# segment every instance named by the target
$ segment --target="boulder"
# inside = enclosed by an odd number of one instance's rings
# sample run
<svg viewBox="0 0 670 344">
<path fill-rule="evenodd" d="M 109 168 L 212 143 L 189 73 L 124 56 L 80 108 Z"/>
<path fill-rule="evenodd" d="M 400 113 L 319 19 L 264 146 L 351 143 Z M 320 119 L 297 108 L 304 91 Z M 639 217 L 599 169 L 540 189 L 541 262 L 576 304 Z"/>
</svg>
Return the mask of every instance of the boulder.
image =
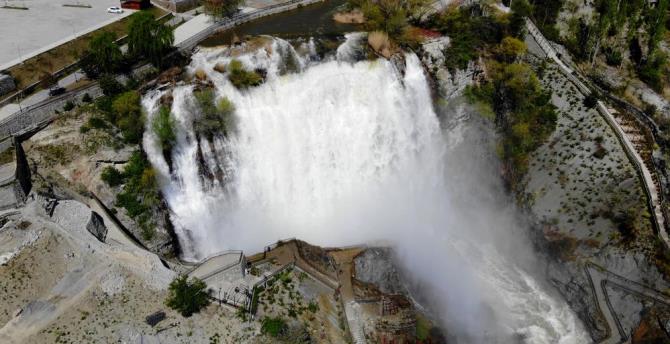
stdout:
<svg viewBox="0 0 670 344">
<path fill-rule="evenodd" d="M 86 227 L 87 230 L 97 238 L 100 242 L 105 242 L 106 237 L 107 233 L 107 229 L 101 216 L 95 212 L 91 212 L 91 217 Z"/>
<path fill-rule="evenodd" d="M 0 96 L 4 95 L 15 90 L 16 89 L 16 85 L 14 80 L 12 76 L 10 75 L 4 74 L 0 74 Z"/>
</svg>

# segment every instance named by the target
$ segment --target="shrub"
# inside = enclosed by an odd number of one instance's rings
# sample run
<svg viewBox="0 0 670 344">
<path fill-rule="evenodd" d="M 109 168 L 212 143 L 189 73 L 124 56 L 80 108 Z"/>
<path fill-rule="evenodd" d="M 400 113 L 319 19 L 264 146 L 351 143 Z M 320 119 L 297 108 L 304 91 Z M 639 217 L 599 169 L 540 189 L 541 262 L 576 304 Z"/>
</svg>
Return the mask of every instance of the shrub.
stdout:
<svg viewBox="0 0 670 344">
<path fill-rule="evenodd" d="M 527 48 L 526 44 L 522 41 L 516 38 L 510 37 L 505 37 L 496 49 L 496 53 L 498 57 L 501 61 L 509 62 L 510 63 L 516 60 L 518 56 L 522 55 L 526 52 Z"/>
<path fill-rule="evenodd" d="M 86 125 L 92 129 L 103 129 L 107 128 L 107 123 L 101 118 L 94 116 L 93 116 L 89 118 Z"/>
<path fill-rule="evenodd" d="M 193 93 L 200 108 L 200 119 L 194 123 L 194 128 L 196 132 L 209 138 L 213 137 L 216 133 L 221 132 L 226 136 L 233 131 L 235 126 L 234 112 L 235 110 L 234 104 L 226 97 L 222 97 L 215 106 L 214 101 L 215 96 L 213 90 L 204 90 Z"/>
<path fill-rule="evenodd" d="M 374 50 L 378 53 L 387 58 L 392 55 L 392 46 L 388 34 L 382 31 L 375 31 L 368 34 L 368 43 L 372 48 Z"/>
<path fill-rule="evenodd" d="M 104 95 L 109 96 L 114 96 L 121 93 L 125 91 L 124 86 L 119 82 L 116 79 L 113 75 L 106 74 L 101 77 L 99 81 L 99 85 Z"/>
<path fill-rule="evenodd" d="M 95 100 L 95 107 L 99 110 L 107 115 L 113 114 L 112 113 L 112 108 L 113 98 L 109 96 L 103 96 Z"/>
<path fill-rule="evenodd" d="M 169 286 L 169 294 L 166 303 L 167 306 L 179 312 L 183 317 L 189 317 L 193 314 L 198 312 L 210 303 L 205 282 L 199 279 L 195 278 L 188 279 L 188 276 L 184 275 L 180 275 L 173 280 Z"/>
<path fill-rule="evenodd" d="M 590 94 L 586 96 L 583 101 L 584 106 L 585 106 L 590 109 L 595 108 L 595 105 L 596 107 L 598 101 L 597 97 L 593 94 Z"/>
<path fill-rule="evenodd" d="M 638 71 L 639 77 L 653 89 L 660 92 L 662 90 L 663 86 L 665 70 L 666 69 L 667 57 L 661 53 L 657 53 L 647 58 L 640 67 Z"/>
<path fill-rule="evenodd" d="M 276 338 L 284 334 L 289 329 L 286 323 L 283 319 L 278 317 L 274 318 L 269 317 L 265 317 L 262 321 L 261 327 L 261 331 L 263 334 L 267 334 L 271 336 Z"/>
<path fill-rule="evenodd" d="M 158 204 L 159 196 L 158 184 L 156 180 L 156 174 L 150 164 L 138 150 L 130 158 L 123 171 L 123 176 L 125 180 L 125 184 L 122 192 L 117 195 L 117 205 L 126 209 L 129 216 L 139 222 L 142 227 L 153 226 L 150 214 L 152 207 Z"/>
<path fill-rule="evenodd" d="M 93 102 L 91 101 L 93 100 L 92 97 L 88 94 L 90 93 L 85 93 L 83 97 L 82 98 L 82 102 L 87 103 Z"/>
<path fill-rule="evenodd" d="M 101 179 L 110 186 L 114 187 L 123 184 L 124 180 L 123 174 L 117 169 L 111 166 L 107 166 L 102 172 L 101 175 Z"/>
<path fill-rule="evenodd" d="M 125 141 L 129 143 L 139 143 L 143 134 L 144 120 L 140 103 L 140 96 L 138 92 L 134 91 L 129 91 L 120 95 L 113 101 L 112 106 L 113 112 L 110 116 L 112 121 L 121 131 Z"/>
<path fill-rule="evenodd" d="M 248 88 L 253 86 L 257 86 L 261 84 L 263 80 L 259 74 L 253 71 L 247 71 L 239 60 L 232 60 L 229 64 L 227 68 L 229 74 L 228 77 L 231 82 L 235 87 L 239 89 L 243 89 Z"/>
<path fill-rule="evenodd" d="M 606 50 L 605 48 L 605 53 L 606 63 L 611 66 L 620 66 L 623 61 L 623 57 L 621 52 L 610 47 L 609 46 Z"/>
<path fill-rule="evenodd" d="M 67 101 L 64 106 L 63 109 L 65 111 L 69 111 L 73 109 L 74 109 L 75 105 L 72 101 Z"/>
<path fill-rule="evenodd" d="M 170 113 L 170 109 L 164 106 L 160 106 L 159 112 L 155 117 L 152 124 L 153 130 L 157 137 L 163 149 L 170 150 L 176 139 L 176 136 L 174 130 L 175 122 L 172 118 Z"/>
</svg>

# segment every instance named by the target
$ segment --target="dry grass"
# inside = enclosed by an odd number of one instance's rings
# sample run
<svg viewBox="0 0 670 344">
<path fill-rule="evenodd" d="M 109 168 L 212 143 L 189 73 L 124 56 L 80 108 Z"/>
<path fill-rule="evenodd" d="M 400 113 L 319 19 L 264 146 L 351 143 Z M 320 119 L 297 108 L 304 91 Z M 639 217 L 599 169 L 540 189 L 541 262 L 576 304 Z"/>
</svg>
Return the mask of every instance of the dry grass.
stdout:
<svg viewBox="0 0 670 344">
<path fill-rule="evenodd" d="M 393 53 L 393 49 L 392 44 L 387 34 L 383 32 L 379 31 L 375 31 L 368 34 L 368 43 L 372 48 L 374 50 L 379 54 L 385 57 L 385 58 L 389 58 Z"/>
<path fill-rule="evenodd" d="M 56 47 L 48 51 L 33 57 L 9 69 L 10 74 L 16 79 L 17 89 L 22 89 L 38 81 L 47 74 L 51 74 L 77 61 L 86 49 L 91 38 L 96 34 L 100 32 L 106 31 L 115 33 L 117 37 L 121 37 L 126 34 L 129 21 L 129 16 L 90 33 Z M 167 13 L 156 7 L 149 9 L 157 18 Z"/>
<path fill-rule="evenodd" d="M 339 12 L 333 15 L 333 19 L 335 22 L 349 24 L 361 24 L 365 22 L 365 18 L 362 12 L 357 9 L 355 9 L 349 12 Z"/>
</svg>

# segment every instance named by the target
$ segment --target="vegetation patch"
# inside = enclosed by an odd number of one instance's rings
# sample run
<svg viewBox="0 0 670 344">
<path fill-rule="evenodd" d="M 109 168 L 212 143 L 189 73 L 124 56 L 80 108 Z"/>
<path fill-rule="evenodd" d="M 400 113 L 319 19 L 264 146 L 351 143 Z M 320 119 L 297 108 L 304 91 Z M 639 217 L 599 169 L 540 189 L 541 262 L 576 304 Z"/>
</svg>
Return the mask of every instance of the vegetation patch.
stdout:
<svg viewBox="0 0 670 344">
<path fill-rule="evenodd" d="M 210 139 L 219 132 L 225 135 L 229 134 L 235 129 L 234 104 L 228 98 L 223 97 L 216 101 L 214 91 L 210 89 L 207 89 L 194 92 L 194 96 L 200 109 L 200 115 L 199 120 L 195 121 L 194 126 L 195 133 Z"/>
<path fill-rule="evenodd" d="M 101 177 L 108 185 L 113 186 L 123 185 L 123 191 L 117 195 L 116 205 L 120 207 L 124 208 L 129 216 L 137 221 L 142 231 L 142 235 L 145 240 L 150 240 L 155 233 L 155 222 L 152 217 L 154 208 L 159 204 L 160 196 L 156 173 L 144 155 L 137 150 L 132 156 L 122 172 L 113 167 L 107 167 L 103 172 Z"/>
<path fill-rule="evenodd" d="M 260 85 L 263 81 L 262 77 L 258 73 L 254 71 L 249 71 L 245 69 L 243 64 L 238 60 L 232 60 L 227 67 L 229 81 L 237 88 L 240 89 L 245 89 L 251 87 Z"/>
<path fill-rule="evenodd" d="M 165 302 L 167 306 L 177 311 L 184 317 L 190 317 L 192 314 L 197 313 L 203 308 L 209 305 L 210 302 L 206 284 L 202 280 L 195 278 L 188 279 L 188 276 L 184 275 L 180 275 L 173 280 L 169 286 L 169 295 Z"/>
</svg>

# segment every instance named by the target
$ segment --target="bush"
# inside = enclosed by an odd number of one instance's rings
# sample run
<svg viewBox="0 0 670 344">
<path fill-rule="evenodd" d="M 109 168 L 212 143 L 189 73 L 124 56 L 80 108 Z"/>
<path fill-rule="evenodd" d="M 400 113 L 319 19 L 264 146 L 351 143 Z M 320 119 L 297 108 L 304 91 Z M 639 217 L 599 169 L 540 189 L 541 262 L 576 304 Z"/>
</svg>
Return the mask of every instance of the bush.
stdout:
<svg viewBox="0 0 670 344">
<path fill-rule="evenodd" d="M 496 53 L 500 61 L 504 61 L 510 63 L 515 61 L 518 56 L 522 55 L 526 52 L 527 48 L 526 44 L 522 41 L 516 38 L 510 37 L 505 37 L 496 49 Z"/>
<path fill-rule="evenodd" d="M 169 286 L 169 295 L 165 303 L 169 307 L 179 312 L 183 317 L 189 317 L 193 314 L 198 312 L 210 303 L 205 282 L 196 278 L 188 279 L 188 276 L 184 275 L 180 275 L 173 280 Z"/>
<path fill-rule="evenodd" d="M 102 171 L 101 175 L 101 179 L 110 186 L 114 187 L 123 184 L 124 180 L 123 174 L 118 170 L 112 166 L 108 166 Z"/>
<path fill-rule="evenodd" d="M 585 106 L 590 109 L 595 108 L 595 105 L 596 107 L 598 101 L 597 97 L 593 94 L 590 94 L 586 96 L 583 101 L 584 106 Z"/>
<path fill-rule="evenodd" d="M 606 63 L 611 66 L 620 66 L 623 61 L 623 57 L 621 52 L 610 47 L 609 46 L 606 50 L 605 48 L 605 53 Z"/>
<path fill-rule="evenodd" d="M 69 111 L 73 109 L 74 109 L 75 105 L 72 101 L 67 101 L 64 106 L 63 109 L 65 111 Z"/>
<path fill-rule="evenodd" d="M 109 96 L 103 96 L 95 100 L 95 107 L 99 110 L 107 115 L 112 114 L 113 109 L 112 108 L 113 98 Z"/>
<path fill-rule="evenodd" d="M 274 318 L 269 317 L 265 317 L 262 321 L 261 327 L 261 331 L 263 334 L 267 334 L 275 338 L 279 337 L 284 334 L 285 334 L 288 329 L 286 322 L 282 319 L 278 317 Z"/>
<path fill-rule="evenodd" d="M 392 52 L 392 46 L 388 34 L 382 31 L 373 31 L 368 34 L 368 43 L 372 48 L 376 52 L 387 58 L 391 56 Z"/>
<path fill-rule="evenodd" d="M 129 143 L 139 143 L 142 137 L 144 126 L 144 121 L 139 93 L 135 91 L 129 91 L 120 95 L 113 101 L 112 106 L 113 112 L 110 116 L 113 123 L 120 129 L 125 141 Z"/>
<path fill-rule="evenodd" d="M 159 112 L 155 117 L 152 124 L 153 130 L 157 137 L 163 149 L 167 150 L 171 149 L 176 139 L 176 136 L 174 131 L 175 121 L 171 117 L 170 109 L 164 106 L 160 106 Z"/>
<path fill-rule="evenodd" d="M 103 129 L 107 128 L 107 123 L 102 119 L 98 117 L 94 116 L 91 116 L 87 122 L 87 126 L 91 128 L 92 129 Z"/>
<path fill-rule="evenodd" d="M 158 204 L 159 196 L 158 185 L 155 172 L 146 158 L 138 150 L 130 158 L 123 171 L 123 175 L 125 184 L 122 192 L 117 195 L 117 206 L 123 207 L 127 212 L 129 216 L 139 222 L 143 228 L 153 226 L 151 219 L 150 213 L 153 207 Z"/>
<path fill-rule="evenodd" d="M 109 96 L 114 96 L 119 94 L 125 91 L 124 86 L 119 82 L 118 82 L 114 76 L 107 74 L 101 77 L 99 81 L 99 85 L 104 95 Z"/>
<path fill-rule="evenodd" d="M 193 93 L 200 108 L 200 117 L 194 124 L 194 129 L 199 135 L 203 135 L 211 139 L 216 133 L 220 132 L 227 136 L 234 130 L 235 124 L 234 114 L 235 108 L 233 103 L 227 97 L 222 97 L 215 106 L 214 101 L 215 96 L 213 90 L 204 90 Z"/>
<path fill-rule="evenodd" d="M 662 90 L 663 86 L 667 60 L 667 57 L 661 53 L 657 53 L 652 56 L 648 57 L 639 68 L 638 72 L 640 79 L 647 83 L 650 87 L 659 92 Z"/>
<path fill-rule="evenodd" d="M 261 84 L 263 80 L 259 74 L 253 71 L 247 71 L 239 60 L 232 60 L 229 64 L 227 68 L 229 74 L 228 77 L 231 82 L 235 87 L 239 89 L 243 89 L 248 88 L 253 86 L 257 86 Z"/>
<path fill-rule="evenodd" d="M 87 103 L 93 102 L 91 101 L 93 100 L 92 97 L 88 94 L 90 93 L 85 93 L 83 97 L 82 98 L 82 102 Z"/>
</svg>

